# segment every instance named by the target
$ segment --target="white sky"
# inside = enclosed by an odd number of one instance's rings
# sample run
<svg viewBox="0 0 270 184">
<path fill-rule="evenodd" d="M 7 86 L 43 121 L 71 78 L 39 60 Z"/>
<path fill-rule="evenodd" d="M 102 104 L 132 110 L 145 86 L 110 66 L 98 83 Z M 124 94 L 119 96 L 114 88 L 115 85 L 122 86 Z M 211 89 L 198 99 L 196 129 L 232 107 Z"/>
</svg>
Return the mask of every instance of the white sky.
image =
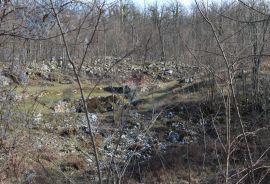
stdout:
<svg viewBox="0 0 270 184">
<path fill-rule="evenodd" d="M 148 4 L 152 4 L 156 2 L 159 4 L 165 3 L 168 2 L 174 2 L 175 0 L 145 0 L 145 3 Z M 195 0 L 176 0 L 179 2 L 187 7 L 191 5 L 190 4 Z M 135 4 L 139 4 L 141 6 L 145 5 L 144 4 L 144 0 L 132 0 Z"/>
<path fill-rule="evenodd" d="M 193 2 L 194 4 L 194 0 L 128 0 L 126 1 L 130 1 L 135 2 L 133 3 L 141 7 L 145 6 L 144 5 L 144 1 L 145 1 L 146 5 L 152 5 L 157 2 L 159 6 L 160 5 L 161 5 L 168 2 L 173 2 L 177 1 L 181 3 L 183 5 L 187 7 L 189 7 Z M 106 2 L 119 2 L 119 0 L 106 0 Z M 88 1 L 90 0 L 86 0 L 84 1 Z M 125 2 L 125 0 L 122 1 Z M 200 1 L 202 0 L 198 0 Z"/>
</svg>

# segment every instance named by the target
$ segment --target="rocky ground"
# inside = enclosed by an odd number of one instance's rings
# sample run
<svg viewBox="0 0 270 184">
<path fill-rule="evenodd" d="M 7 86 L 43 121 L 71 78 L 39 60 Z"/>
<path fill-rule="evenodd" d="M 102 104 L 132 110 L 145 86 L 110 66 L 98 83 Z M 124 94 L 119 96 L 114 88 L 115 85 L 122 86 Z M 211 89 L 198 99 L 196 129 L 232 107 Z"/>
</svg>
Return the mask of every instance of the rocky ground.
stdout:
<svg viewBox="0 0 270 184">
<path fill-rule="evenodd" d="M 121 178 L 124 183 L 223 183 L 224 151 L 219 141 L 224 139 L 226 133 L 225 112 L 218 96 L 213 100 L 208 89 L 210 84 L 209 80 L 202 80 L 204 75 L 196 66 L 176 65 L 170 62 L 164 63 L 149 63 L 143 67 L 126 60 L 109 72 L 115 60 L 108 57 L 106 64 L 98 60 L 88 66 L 83 67 L 81 75 L 83 86 L 83 91 L 89 98 L 86 102 L 98 150 L 101 167 L 104 178 L 109 183 Z M 0 73 L 1 99 L 2 104 L 0 111 L 1 116 L 0 159 L 0 181 L 6 183 L 82 183 L 97 182 L 97 177 L 93 148 L 89 136 L 89 130 L 80 98 L 79 90 L 69 65 L 63 66 L 55 61 L 51 61 L 20 68 L 4 66 Z M 260 129 L 249 139 L 261 150 L 267 149 L 267 144 L 262 144 L 270 141 L 268 137 L 269 129 L 265 128 L 268 120 L 264 120 Z M 234 175 L 244 166 L 239 163 L 233 166 L 230 174 L 232 182 L 243 175 Z M 233 162 L 237 163 L 245 153 L 241 152 L 242 144 L 235 146 Z M 231 134 L 238 135 L 237 124 Z M 250 126 L 251 122 L 247 115 L 246 126 Z M 248 107 L 245 112 L 250 115 Z M 263 120 L 259 118 L 258 122 Z"/>
</svg>

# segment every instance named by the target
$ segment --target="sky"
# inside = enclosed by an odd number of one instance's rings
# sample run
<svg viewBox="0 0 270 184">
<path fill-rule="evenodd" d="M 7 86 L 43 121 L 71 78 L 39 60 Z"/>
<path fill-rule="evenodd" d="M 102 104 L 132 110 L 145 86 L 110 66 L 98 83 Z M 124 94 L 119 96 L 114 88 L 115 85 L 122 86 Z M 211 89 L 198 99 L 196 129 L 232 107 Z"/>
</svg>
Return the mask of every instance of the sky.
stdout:
<svg viewBox="0 0 270 184">
<path fill-rule="evenodd" d="M 133 3 L 139 7 L 143 8 L 144 6 L 144 1 L 145 1 L 146 5 L 153 5 L 157 2 L 159 6 L 163 4 L 177 1 L 179 2 L 187 8 L 189 8 L 191 4 L 194 4 L 194 0 L 129 0 L 123 0 L 123 2 L 127 1 L 128 2 L 132 1 Z M 106 0 L 106 2 L 113 3 L 111 2 L 115 3 L 120 1 L 118 0 Z M 90 0 L 86 0 L 84 1 L 88 1 Z M 201 0 L 200 0 L 198 1 L 203 1 Z"/>
<path fill-rule="evenodd" d="M 172 2 L 176 0 L 146 0 L 145 0 L 146 4 L 152 4 L 156 2 L 159 4 L 161 4 L 167 2 Z M 184 6 L 189 7 L 190 5 L 194 0 L 177 0 L 179 2 L 184 5 Z M 133 2 L 143 7 L 144 3 L 144 0 L 133 0 Z"/>
</svg>

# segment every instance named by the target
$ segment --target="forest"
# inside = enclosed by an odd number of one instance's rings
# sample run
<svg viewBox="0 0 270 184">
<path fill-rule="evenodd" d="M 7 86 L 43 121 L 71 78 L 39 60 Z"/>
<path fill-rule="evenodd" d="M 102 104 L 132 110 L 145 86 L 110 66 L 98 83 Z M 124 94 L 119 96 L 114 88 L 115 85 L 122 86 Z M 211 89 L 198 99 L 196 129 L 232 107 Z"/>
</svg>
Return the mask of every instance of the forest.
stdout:
<svg viewBox="0 0 270 184">
<path fill-rule="evenodd" d="M 0 0 L 0 184 L 57 184 L 114 183 L 215 184 L 270 184 L 270 101 L 270 2 L 266 0 L 193 0 L 189 8 L 177 0 L 149 2 L 145 0 L 143 6 L 132 0 Z"/>
</svg>

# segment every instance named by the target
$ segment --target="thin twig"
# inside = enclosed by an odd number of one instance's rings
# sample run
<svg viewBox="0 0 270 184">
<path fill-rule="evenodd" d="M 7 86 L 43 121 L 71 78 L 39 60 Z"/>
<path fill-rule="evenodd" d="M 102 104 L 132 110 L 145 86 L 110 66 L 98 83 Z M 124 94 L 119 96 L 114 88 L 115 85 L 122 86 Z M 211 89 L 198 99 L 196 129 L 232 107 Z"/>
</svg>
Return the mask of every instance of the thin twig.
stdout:
<svg viewBox="0 0 270 184">
<path fill-rule="evenodd" d="M 95 160 L 98 173 L 99 181 L 100 184 L 102 184 L 102 177 L 99 160 L 98 155 L 98 153 L 94 136 L 91 125 L 87 107 L 86 102 L 83 91 L 82 86 L 79 75 L 77 72 L 75 64 L 71 58 L 68 45 L 66 41 L 66 38 L 63 31 L 61 23 L 59 17 L 58 13 L 57 13 L 52 0 L 50 0 L 51 5 L 53 13 L 57 22 L 57 24 L 61 33 L 61 36 L 64 43 L 65 48 L 69 63 L 72 65 L 72 68 L 78 84 L 82 102 L 83 104 L 85 114 L 89 131 L 90 133 L 90 138 L 93 145 Z"/>
</svg>

